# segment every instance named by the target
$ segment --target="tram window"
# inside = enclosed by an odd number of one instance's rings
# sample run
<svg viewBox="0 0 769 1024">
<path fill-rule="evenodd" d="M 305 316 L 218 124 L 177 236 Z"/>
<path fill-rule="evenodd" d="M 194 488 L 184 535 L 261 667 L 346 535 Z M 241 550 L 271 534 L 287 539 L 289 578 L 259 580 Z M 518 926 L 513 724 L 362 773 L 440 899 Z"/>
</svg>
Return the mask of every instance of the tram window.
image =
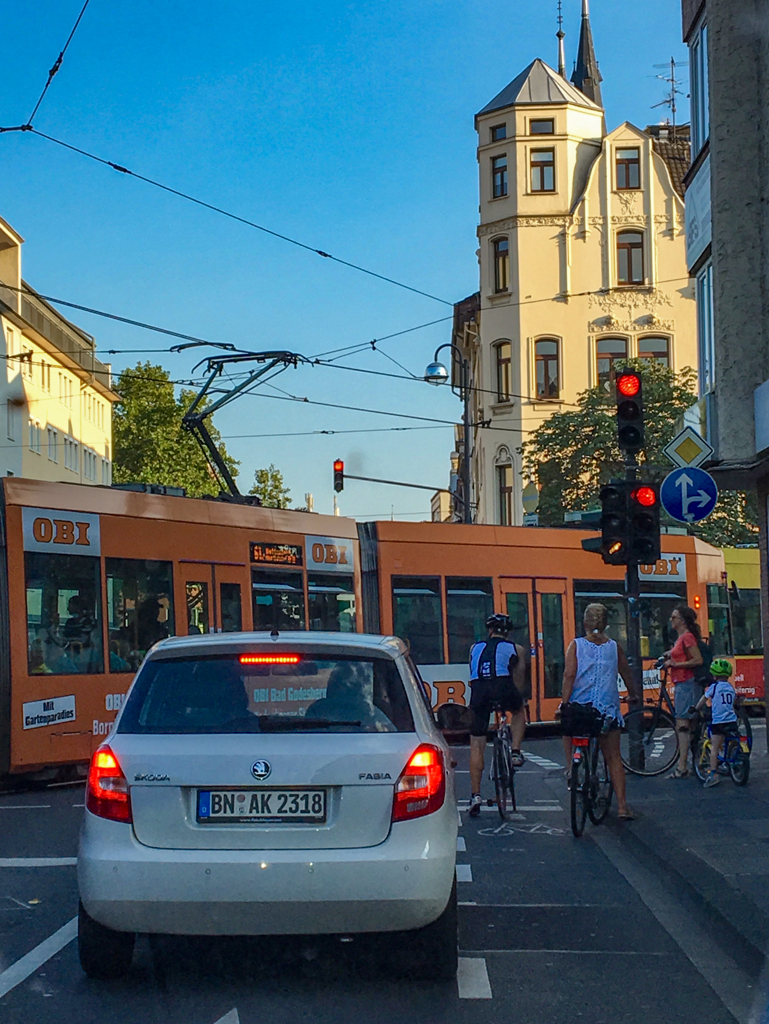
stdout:
<svg viewBox="0 0 769 1024">
<path fill-rule="evenodd" d="M 188 626 L 187 631 L 188 635 L 203 634 L 210 632 L 209 617 L 208 584 L 204 582 L 186 582 L 186 597 Z"/>
<path fill-rule="evenodd" d="M 393 632 L 409 644 L 411 657 L 418 665 L 444 664 L 440 577 L 392 576 Z"/>
<path fill-rule="evenodd" d="M 303 573 L 283 570 L 270 570 L 254 569 L 252 573 L 253 617 L 255 630 L 305 630 L 305 611 Z"/>
<path fill-rule="evenodd" d="M 27 608 L 28 670 L 30 675 L 103 673 L 103 660 L 102 619 L 99 559 L 94 557 L 26 552 L 25 569 Z"/>
<path fill-rule="evenodd" d="M 355 598 L 353 577 L 339 574 L 320 574 L 308 573 L 308 582 L 309 622 L 311 630 L 350 632 L 355 632 Z"/>
<path fill-rule="evenodd" d="M 159 640 L 174 634 L 172 567 L 170 562 L 150 560 L 107 558 L 106 565 L 109 639 L 109 666 L 111 672 L 131 672 L 138 668 L 148 649 Z"/>
<path fill-rule="evenodd" d="M 731 656 L 733 652 L 729 628 L 729 613 L 727 589 L 725 585 L 708 585 L 707 588 L 709 645 L 714 656 Z"/>
<path fill-rule="evenodd" d="M 733 597 L 731 603 L 734 652 L 736 656 L 763 655 L 763 650 L 760 593 L 760 589 L 744 589 L 740 588 L 738 597 Z"/>
<path fill-rule="evenodd" d="M 449 664 L 467 663 L 470 649 L 473 643 L 487 637 L 486 621 L 493 612 L 493 594 L 491 578 L 472 578 L 448 577 L 446 581 L 447 626 L 449 645 Z"/>
<path fill-rule="evenodd" d="M 544 672 L 544 698 L 556 698 L 561 696 L 565 661 L 563 607 L 562 595 L 555 593 L 541 593 Z"/>
<path fill-rule="evenodd" d="M 512 631 L 510 638 L 516 645 L 519 654 L 524 657 L 526 669 L 524 688 L 524 696 L 528 699 L 532 697 L 530 632 L 529 611 L 529 596 L 525 593 L 507 593 L 507 613 L 512 623 Z"/>
<path fill-rule="evenodd" d="M 581 634 L 585 608 L 591 603 L 601 603 L 607 608 L 608 618 L 607 635 L 626 649 L 627 643 L 627 631 L 626 608 L 622 584 L 617 581 L 575 581 L 574 595 L 575 599 L 575 620 L 578 630 Z"/>
<path fill-rule="evenodd" d="M 220 583 L 220 600 L 222 632 L 238 632 L 242 630 L 241 587 L 236 583 Z"/>
<path fill-rule="evenodd" d="M 641 653 L 643 657 L 656 659 L 663 655 L 665 651 L 670 650 L 677 639 L 677 635 L 670 625 L 670 616 L 677 605 L 686 602 L 686 591 L 683 585 L 675 591 L 671 590 L 660 591 L 659 584 L 647 584 L 646 586 L 642 583 L 639 603 L 641 624 Z"/>
</svg>

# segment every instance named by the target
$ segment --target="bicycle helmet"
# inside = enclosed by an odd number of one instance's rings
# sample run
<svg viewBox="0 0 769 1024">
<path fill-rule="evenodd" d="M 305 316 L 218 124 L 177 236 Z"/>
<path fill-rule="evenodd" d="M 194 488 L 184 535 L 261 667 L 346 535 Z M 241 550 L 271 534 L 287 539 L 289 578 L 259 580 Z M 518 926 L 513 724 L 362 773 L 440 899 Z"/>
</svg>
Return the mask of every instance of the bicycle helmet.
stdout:
<svg viewBox="0 0 769 1024">
<path fill-rule="evenodd" d="M 512 622 L 508 615 L 499 613 L 491 615 L 486 621 L 486 627 L 494 632 L 507 634 L 513 629 Z"/>
<path fill-rule="evenodd" d="M 710 672 L 713 677 L 727 679 L 733 674 L 733 668 L 730 662 L 723 658 L 715 658 L 710 665 Z"/>
</svg>

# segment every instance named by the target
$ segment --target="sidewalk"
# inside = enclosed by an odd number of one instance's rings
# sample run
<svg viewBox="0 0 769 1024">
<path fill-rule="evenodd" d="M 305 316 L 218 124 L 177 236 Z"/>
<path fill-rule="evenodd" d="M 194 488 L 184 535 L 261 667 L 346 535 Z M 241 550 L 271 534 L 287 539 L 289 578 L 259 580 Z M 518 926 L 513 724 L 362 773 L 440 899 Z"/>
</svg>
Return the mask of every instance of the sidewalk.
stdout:
<svg viewBox="0 0 769 1024">
<path fill-rule="evenodd" d="M 639 819 L 616 830 L 626 845 L 658 872 L 672 894 L 688 895 L 712 919 L 714 936 L 730 955 L 757 978 L 769 953 L 769 756 L 766 752 L 766 730 L 755 727 L 750 779 L 746 787 L 738 787 L 727 777 L 715 788 L 704 789 L 694 775 L 682 780 L 670 780 L 664 776 L 644 779 L 628 775 L 628 800 Z"/>
</svg>

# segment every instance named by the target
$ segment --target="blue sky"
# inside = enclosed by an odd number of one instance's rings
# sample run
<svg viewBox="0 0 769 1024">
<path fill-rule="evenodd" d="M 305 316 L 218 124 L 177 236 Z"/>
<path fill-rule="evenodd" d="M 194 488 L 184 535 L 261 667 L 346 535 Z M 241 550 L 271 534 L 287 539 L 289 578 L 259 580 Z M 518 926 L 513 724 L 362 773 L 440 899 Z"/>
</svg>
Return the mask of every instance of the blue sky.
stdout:
<svg viewBox="0 0 769 1024">
<path fill-rule="evenodd" d="M 35 121 L 35 128 L 340 257 L 453 302 L 477 290 L 477 172 L 473 115 L 537 55 L 556 63 L 555 0 L 296 0 L 288 5 L 251 0 L 130 0 L 93 0 Z M 450 314 L 450 307 L 385 284 L 154 189 L 31 135 L 0 135 L 0 214 L 25 237 L 24 276 L 38 291 L 247 349 L 287 349 L 312 355 L 397 332 Z M 255 469 L 273 462 L 282 470 L 297 505 L 312 491 L 318 512 L 332 509 L 332 459 L 343 457 L 350 473 L 446 486 L 452 428 L 265 439 L 241 435 L 425 425 L 350 410 L 350 406 L 451 420 L 460 418 L 458 402 L 444 389 L 339 369 L 307 367 L 287 371 L 275 383 L 290 394 L 345 407 L 325 408 L 246 396 L 216 421 L 241 466 L 240 484 L 246 490 Z M 643 6 L 592 0 L 591 11 L 610 128 L 627 119 L 643 127 L 665 113 L 650 108 L 665 95 L 653 65 L 687 56 L 680 39 L 680 5 L 674 0 L 648 0 Z M 0 125 L 25 122 L 82 5 L 81 0 L 17 0 L 5 9 Z M 96 336 L 100 349 L 140 349 L 180 379 L 190 376 L 194 354 L 169 355 L 165 338 L 84 314 L 71 317 Z M 427 517 L 430 494 L 350 481 L 340 500 L 345 515 Z M 381 350 L 420 375 L 436 346 L 450 339 L 448 322 L 381 343 Z M 581 0 L 564 0 L 569 68 L 577 45 Z M 347 365 L 401 374 L 384 355 L 370 351 L 346 360 Z M 133 352 L 109 357 L 116 371 L 145 356 Z"/>
</svg>

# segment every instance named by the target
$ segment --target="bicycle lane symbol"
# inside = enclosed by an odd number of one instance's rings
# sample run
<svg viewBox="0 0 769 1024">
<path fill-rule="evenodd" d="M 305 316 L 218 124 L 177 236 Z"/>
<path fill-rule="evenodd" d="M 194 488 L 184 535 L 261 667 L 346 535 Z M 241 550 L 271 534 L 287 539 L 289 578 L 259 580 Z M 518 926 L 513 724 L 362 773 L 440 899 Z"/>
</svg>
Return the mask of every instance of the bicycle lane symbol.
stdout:
<svg viewBox="0 0 769 1024">
<path fill-rule="evenodd" d="M 515 824 L 508 822 L 494 828 L 489 828 L 478 830 L 478 835 L 489 836 L 510 836 L 516 833 L 558 836 L 566 835 L 566 831 L 557 827 L 540 822 Z"/>
</svg>

